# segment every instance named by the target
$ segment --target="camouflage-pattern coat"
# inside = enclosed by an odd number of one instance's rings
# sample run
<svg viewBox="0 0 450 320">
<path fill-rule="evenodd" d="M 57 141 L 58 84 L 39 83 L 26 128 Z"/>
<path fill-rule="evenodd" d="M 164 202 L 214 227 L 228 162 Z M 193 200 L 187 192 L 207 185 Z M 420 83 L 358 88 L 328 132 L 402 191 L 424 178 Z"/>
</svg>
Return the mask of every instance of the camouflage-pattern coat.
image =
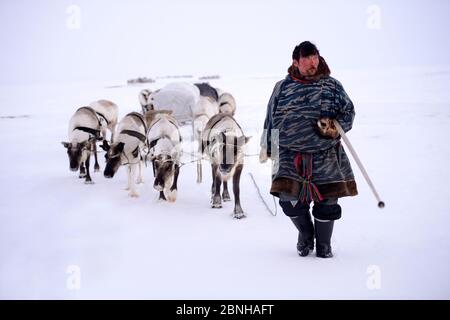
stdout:
<svg viewBox="0 0 450 320">
<path fill-rule="evenodd" d="M 266 118 L 264 124 L 264 132 L 261 138 L 261 147 L 266 148 L 274 163 L 274 168 L 270 193 L 278 197 L 283 196 L 299 199 L 311 190 L 310 200 L 319 201 L 323 199 L 357 195 L 357 189 L 352 170 L 349 160 L 340 142 L 340 136 L 336 139 L 324 137 L 317 131 L 317 119 L 326 117 L 338 120 L 345 132 L 349 131 L 352 127 L 355 113 L 353 104 L 339 81 L 329 76 L 329 70 L 324 59 L 320 57 L 318 73 L 314 78 L 306 80 L 297 76 L 293 67 L 289 68 L 287 77 L 276 84 L 268 104 Z M 312 166 L 311 173 L 306 171 Z"/>
</svg>

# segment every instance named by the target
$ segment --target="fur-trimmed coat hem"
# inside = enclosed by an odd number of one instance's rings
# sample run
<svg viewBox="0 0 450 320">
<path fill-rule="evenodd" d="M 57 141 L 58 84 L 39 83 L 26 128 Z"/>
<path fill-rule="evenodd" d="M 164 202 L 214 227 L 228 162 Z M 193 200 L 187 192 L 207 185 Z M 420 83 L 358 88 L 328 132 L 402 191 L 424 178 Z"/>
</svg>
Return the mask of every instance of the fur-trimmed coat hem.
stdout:
<svg viewBox="0 0 450 320">
<path fill-rule="evenodd" d="M 356 182 L 354 180 L 335 182 L 323 184 L 316 184 L 317 188 L 324 199 L 333 198 L 339 198 L 349 196 L 355 196 L 358 194 Z M 276 178 L 272 183 L 270 193 L 274 196 L 279 197 L 282 193 L 292 197 L 299 197 L 301 186 L 300 182 L 292 179 L 286 178 Z"/>
</svg>

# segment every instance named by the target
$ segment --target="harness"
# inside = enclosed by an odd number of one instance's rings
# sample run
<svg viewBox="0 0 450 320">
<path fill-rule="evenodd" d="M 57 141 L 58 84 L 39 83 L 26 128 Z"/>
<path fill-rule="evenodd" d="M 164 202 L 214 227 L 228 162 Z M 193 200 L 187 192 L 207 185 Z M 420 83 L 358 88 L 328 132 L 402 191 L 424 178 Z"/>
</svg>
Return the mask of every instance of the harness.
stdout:
<svg viewBox="0 0 450 320">
<path fill-rule="evenodd" d="M 122 130 L 119 134 L 125 134 L 136 138 L 143 143 L 148 148 L 148 144 L 146 135 L 147 131 L 147 127 L 142 115 L 136 112 L 132 112 L 128 114 L 125 116 L 129 116 L 134 117 L 139 119 L 139 121 L 143 124 L 145 135 L 135 130 L 130 130 L 126 129 Z M 140 155 L 140 151 L 139 144 L 138 145 L 131 153 L 132 154 L 134 158 L 141 158 L 143 159 L 142 155 Z M 139 163 L 140 159 L 136 162 L 132 163 L 124 151 L 120 154 L 125 157 L 127 161 L 125 164 L 122 160 L 122 165 Z"/>
<path fill-rule="evenodd" d="M 109 125 L 109 121 L 107 119 L 102 113 L 95 111 L 97 115 L 104 119 L 104 121 L 105 121 L 107 125 Z"/>
<path fill-rule="evenodd" d="M 168 138 L 171 142 L 173 145 L 171 137 L 167 135 L 161 135 L 157 137 L 152 139 L 151 141 L 147 140 L 148 151 L 144 158 L 146 160 L 143 162 L 147 163 L 147 158 L 151 151 L 151 149 L 154 149 L 158 140 L 162 138 Z M 182 139 L 178 126 L 175 120 L 173 120 L 169 117 L 165 117 L 177 130 L 179 138 L 179 142 L 181 143 Z M 156 123 L 157 123 L 164 118 L 159 118 L 159 119 L 152 123 L 147 132 L 149 133 Z M 152 159 L 152 167 L 154 176 L 156 177 L 156 175 L 154 159 Z M 155 145 L 151 148 L 150 147 L 151 144 L 155 142 L 156 141 Z M 170 153 L 165 153 L 168 154 Z"/>
<path fill-rule="evenodd" d="M 223 142 L 217 142 L 211 147 L 210 148 L 210 153 L 212 153 L 220 146 L 235 146 L 234 144 Z M 233 129 L 227 129 L 223 131 L 220 132 L 223 133 L 226 135 L 229 132 L 233 131 Z"/>
<path fill-rule="evenodd" d="M 169 135 L 165 134 L 162 135 L 154 139 L 150 142 L 148 143 L 150 144 L 155 141 L 156 141 L 155 145 L 151 148 L 152 149 L 154 149 L 156 146 L 158 140 L 165 138 L 169 140 L 174 148 L 175 147 L 175 143 L 174 143 Z M 153 157 L 152 162 L 153 171 L 155 178 L 156 176 L 155 163 L 155 159 Z M 180 161 L 178 160 L 164 160 L 163 163 L 170 161 L 174 161 L 175 164 L 180 166 Z M 171 156 L 171 153 L 166 151 L 162 151 L 160 154 L 162 155 Z M 149 150 L 146 156 L 145 157 L 145 162 L 149 153 L 150 155 L 150 149 Z M 179 142 L 181 142 L 181 136 L 179 136 L 180 138 Z"/>
<path fill-rule="evenodd" d="M 73 131 L 78 130 L 86 132 L 93 136 L 95 139 L 100 140 L 101 138 L 100 134 L 100 130 L 87 127 L 82 126 L 78 126 L 74 128 Z"/>
<path fill-rule="evenodd" d="M 111 159 L 116 158 L 120 156 L 122 158 L 123 157 L 125 158 L 127 162 L 125 162 L 121 159 L 121 165 L 134 164 L 140 163 L 138 162 L 140 161 L 135 162 L 131 162 L 127 155 L 123 152 L 122 152 L 110 157 L 109 159 Z M 139 146 L 134 150 L 133 150 L 132 154 L 134 158 L 138 158 L 137 157 L 139 154 Z"/>
<path fill-rule="evenodd" d="M 141 141 L 141 142 L 145 143 L 146 141 L 146 136 L 143 134 L 134 130 L 127 130 L 125 129 L 121 131 L 120 134 L 126 134 L 135 137 Z"/>
<path fill-rule="evenodd" d="M 105 119 L 107 123 L 109 123 L 108 122 L 105 117 L 101 114 L 96 112 L 93 108 L 88 106 L 85 106 L 80 108 L 76 111 L 79 111 L 83 109 L 87 110 L 97 119 L 99 127 L 103 126 L 102 125 L 100 120 L 98 116 L 99 115 Z"/>
<path fill-rule="evenodd" d="M 73 129 L 73 131 L 78 130 L 83 131 L 91 135 L 97 139 L 97 140 L 101 140 L 100 131 L 100 129 L 96 129 L 83 126 L 78 126 Z M 101 122 L 98 116 L 98 115 L 102 116 L 107 122 L 106 118 L 102 115 L 98 113 L 92 108 L 90 107 L 86 106 L 78 109 L 77 111 L 79 111 L 83 109 L 86 110 L 92 114 L 98 122 L 98 128 L 101 128 L 102 126 Z"/>
<path fill-rule="evenodd" d="M 210 139 L 210 135 L 212 130 L 213 131 L 214 126 L 218 124 L 224 117 L 218 117 L 218 120 L 216 121 L 210 126 L 208 134 L 206 138 L 206 141 L 209 141 Z M 240 125 L 235 121 L 233 117 L 230 117 L 237 126 L 242 134 L 243 135 L 244 135 L 243 131 Z M 220 132 L 226 133 L 231 131 L 234 129 L 226 129 Z M 202 138 L 202 145 L 204 140 Z M 219 143 L 218 145 L 220 145 Z M 210 149 L 211 151 L 211 148 Z"/>
<path fill-rule="evenodd" d="M 138 162 L 131 162 L 125 152 L 121 152 L 121 153 L 115 156 L 114 156 L 110 158 L 114 158 L 120 155 L 121 156 L 125 157 L 127 162 L 125 162 L 121 160 L 121 165 L 134 164 L 136 164 L 140 162 L 139 158 L 143 158 L 140 156 L 140 152 L 139 143 L 138 145 L 131 153 L 133 157 L 134 158 L 138 158 Z M 123 130 L 118 134 L 126 134 L 132 136 L 145 143 L 146 139 L 146 137 L 142 134 L 136 131 L 132 130 Z"/>
<path fill-rule="evenodd" d="M 168 139 L 171 143 L 173 147 L 175 147 L 175 143 L 174 143 L 169 135 L 163 134 L 165 135 L 162 135 L 158 137 L 157 138 L 152 140 L 151 142 L 157 141 L 164 138 Z M 162 151 L 161 154 L 166 155 L 170 155 L 170 152 Z M 153 150 L 156 146 L 156 143 L 152 148 Z M 181 140 L 180 141 L 181 143 Z"/>
<path fill-rule="evenodd" d="M 147 126 L 143 117 L 140 113 L 136 112 L 132 112 L 126 115 L 129 116 L 130 116 L 138 118 L 143 125 L 144 127 L 145 133 L 149 132 L 148 131 L 148 130 Z"/>
<path fill-rule="evenodd" d="M 177 130 L 180 141 L 181 143 L 182 141 L 182 136 L 177 123 L 175 119 L 171 119 L 170 117 L 166 117 L 165 119 L 167 119 Z M 153 127 L 157 123 L 164 118 L 159 118 L 158 120 L 157 120 L 153 123 L 151 125 L 148 129 L 147 133 L 149 133 Z M 162 137 L 163 136 L 159 136 L 151 141 L 149 141 L 149 145 L 154 141 Z"/>
</svg>

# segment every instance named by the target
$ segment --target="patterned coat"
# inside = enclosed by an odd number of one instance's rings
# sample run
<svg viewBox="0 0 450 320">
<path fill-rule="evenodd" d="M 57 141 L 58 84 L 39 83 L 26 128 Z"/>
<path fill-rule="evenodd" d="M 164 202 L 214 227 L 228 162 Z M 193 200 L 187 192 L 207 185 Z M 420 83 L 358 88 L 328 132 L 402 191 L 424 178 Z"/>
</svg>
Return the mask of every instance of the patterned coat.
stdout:
<svg viewBox="0 0 450 320">
<path fill-rule="evenodd" d="M 317 119 L 326 117 L 338 120 L 345 132 L 351 129 L 355 114 L 353 104 L 339 81 L 329 76 L 329 70 L 324 60 L 321 56 L 317 75 L 312 79 L 305 80 L 299 79 L 291 67 L 285 79 L 276 84 L 268 104 L 266 118 L 264 124 L 264 132 L 261 138 L 261 147 L 266 148 L 274 163 L 274 170 L 272 178 L 271 194 L 278 197 L 283 196 L 293 197 L 307 201 L 319 201 L 323 199 L 357 195 L 357 189 L 352 170 L 349 160 L 340 142 L 340 136 L 336 139 L 324 137 L 317 131 Z"/>
</svg>

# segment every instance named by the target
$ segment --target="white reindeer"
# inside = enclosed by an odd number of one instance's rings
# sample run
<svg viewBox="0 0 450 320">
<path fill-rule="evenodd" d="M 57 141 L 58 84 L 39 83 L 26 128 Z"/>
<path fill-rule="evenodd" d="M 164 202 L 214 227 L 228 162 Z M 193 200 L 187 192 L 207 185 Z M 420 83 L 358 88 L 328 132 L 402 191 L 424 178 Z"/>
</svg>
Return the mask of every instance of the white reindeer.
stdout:
<svg viewBox="0 0 450 320">
<path fill-rule="evenodd" d="M 168 110 L 154 110 L 146 113 L 146 120 L 149 128 L 147 136 L 149 147 L 149 154 L 153 165 L 153 169 L 155 178 L 153 188 L 160 192 L 159 199 L 175 203 L 177 195 L 177 182 L 180 168 L 181 146 L 182 139 L 176 119 L 171 116 L 172 111 Z"/>
<path fill-rule="evenodd" d="M 79 178 L 85 178 L 85 184 L 93 184 L 90 174 L 89 168 L 91 151 L 94 151 L 95 161 L 94 170 L 97 172 L 100 168 L 97 160 L 96 145 L 96 140 L 100 138 L 100 130 L 102 125 L 95 111 L 90 107 L 85 106 L 78 109 L 70 119 L 68 133 L 69 142 L 62 142 L 63 146 L 67 149 L 67 153 L 69 158 L 71 171 L 76 171 L 80 170 Z"/>
<path fill-rule="evenodd" d="M 105 156 L 107 163 L 104 172 L 104 176 L 111 179 L 122 165 L 127 165 L 128 180 L 126 190 L 129 190 L 129 197 L 138 197 L 139 195 L 136 190 L 135 180 L 137 184 L 144 182 L 143 181 L 142 171 L 143 165 L 143 155 L 147 140 L 146 139 L 147 128 L 144 117 L 139 113 L 133 112 L 126 115 L 119 123 L 116 137 L 111 146 L 105 139 L 103 142 L 102 148 L 107 152 Z M 137 181 L 136 180 L 136 171 L 139 170 L 139 173 Z"/>
</svg>

